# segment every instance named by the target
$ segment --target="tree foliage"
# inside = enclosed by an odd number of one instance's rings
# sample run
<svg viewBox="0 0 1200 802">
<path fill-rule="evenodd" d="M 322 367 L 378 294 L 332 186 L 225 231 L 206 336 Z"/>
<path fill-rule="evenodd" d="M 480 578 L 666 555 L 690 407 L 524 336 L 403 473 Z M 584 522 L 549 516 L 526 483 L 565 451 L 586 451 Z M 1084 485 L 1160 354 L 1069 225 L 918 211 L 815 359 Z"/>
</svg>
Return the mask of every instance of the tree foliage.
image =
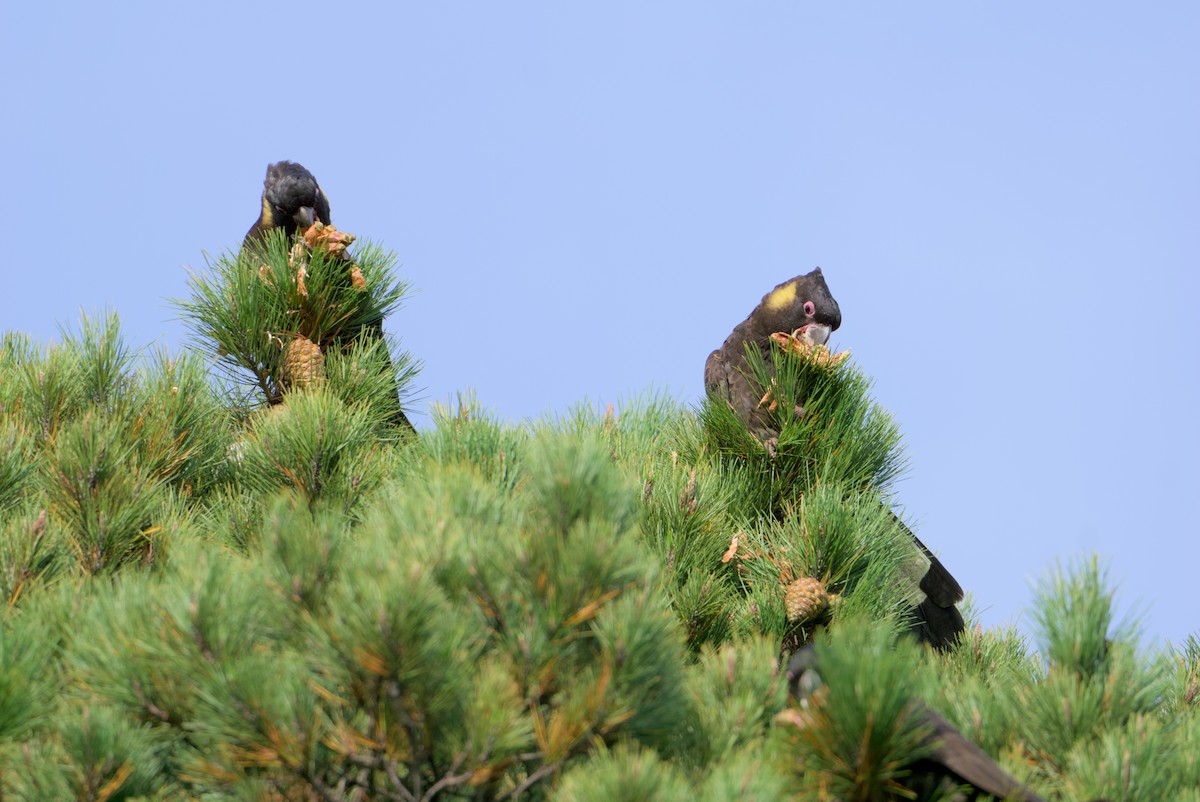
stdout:
<svg viewBox="0 0 1200 802">
<path fill-rule="evenodd" d="M 890 506 L 904 462 L 897 428 L 852 362 L 828 370 L 772 355 L 781 431 L 773 455 L 721 404 L 708 400 L 695 410 L 653 393 L 604 410 L 584 403 L 558 416 L 516 425 L 500 422 L 469 394 L 435 408 L 431 427 L 415 438 L 398 437 L 389 423 L 396 383 L 412 380 L 415 362 L 393 352 L 394 374 L 381 371 L 387 347 L 339 334 L 398 303 L 404 291 L 386 254 L 367 248 L 357 258 L 376 296 L 344 283 L 345 265 L 311 258 L 300 295 L 284 242 L 263 255 L 266 280 L 248 255 L 218 260 L 182 306 L 204 348 L 173 356 L 129 348 L 115 315 L 84 319 L 57 344 L 41 346 L 10 332 L 0 345 L 0 640 L 0 796 L 16 799 L 522 799 L 909 799 L 909 769 L 930 747 L 914 705 L 934 707 L 1004 767 L 1047 799 L 1200 799 L 1200 647 L 1194 637 L 1166 654 L 1149 653 L 1138 643 L 1136 622 L 1115 622 L 1113 588 L 1095 560 L 1053 570 L 1039 587 L 1032 643 L 1013 629 L 973 629 L 949 653 L 933 653 L 906 638 L 900 575 L 912 549 Z M 332 344 L 321 384 L 285 387 L 272 335 L 288 331 Z M 788 696 L 782 666 L 790 649 L 815 639 L 827 680 L 820 703 L 802 712 Z M 810 619 L 794 618 L 787 590 L 799 577 L 816 579 L 830 602 Z"/>
</svg>

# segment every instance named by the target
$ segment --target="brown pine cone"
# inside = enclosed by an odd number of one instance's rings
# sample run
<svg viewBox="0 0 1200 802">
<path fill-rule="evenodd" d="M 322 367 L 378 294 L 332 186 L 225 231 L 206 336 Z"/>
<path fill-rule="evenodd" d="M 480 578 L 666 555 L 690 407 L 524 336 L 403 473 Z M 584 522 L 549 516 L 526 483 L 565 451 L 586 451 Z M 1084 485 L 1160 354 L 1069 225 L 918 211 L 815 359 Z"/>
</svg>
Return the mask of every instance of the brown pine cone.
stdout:
<svg viewBox="0 0 1200 802">
<path fill-rule="evenodd" d="M 834 355 L 825 345 L 818 345 L 807 342 L 791 334 L 783 332 L 777 332 L 770 335 L 770 338 L 786 352 L 796 355 L 813 363 L 819 367 L 830 368 L 836 367 L 849 356 L 849 351 L 844 351 Z"/>
<path fill-rule="evenodd" d="M 303 233 L 303 240 L 308 247 L 314 250 L 323 249 L 330 254 L 346 258 L 345 250 L 355 239 L 354 235 L 346 232 L 338 231 L 333 225 L 327 225 L 317 222 Z"/>
<path fill-rule="evenodd" d="M 297 335 L 286 349 L 282 369 L 282 378 L 285 385 L 298 388 L 307 387 L 323 382 L 325 378 L 325 358 L 319 346 L 307 338 Z"/>
<path fill-rule="evenodd" d="M 788 621 L 794 623 L 807 621 L 818 617 L 828 608 L 830 601 L 830 595 L 825 586 L 820 580 L 810 577 L 801 577 L 788 585 L 785 597 L 785 604 Z"/>
</svg>

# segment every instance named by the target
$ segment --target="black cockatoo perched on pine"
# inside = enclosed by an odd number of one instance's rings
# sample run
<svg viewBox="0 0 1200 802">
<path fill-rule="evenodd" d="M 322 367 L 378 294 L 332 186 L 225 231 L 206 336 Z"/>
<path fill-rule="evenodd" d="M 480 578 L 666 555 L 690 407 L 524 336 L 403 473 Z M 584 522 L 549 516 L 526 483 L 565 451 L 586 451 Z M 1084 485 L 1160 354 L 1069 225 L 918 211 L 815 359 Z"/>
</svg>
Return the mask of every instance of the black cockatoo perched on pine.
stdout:
<svg viewBox="0 0 1200 802">
<path fill-rule="evenodd" d="M 768 409 L 759 402 L 764 392 L 754 379 L 746 357 L 746 346 L 758 350 L 766 364 L 770 365 L 771 334 L 778 332 L 787 332 L 812 345 L 825 345 L 831 334 L 841 323 L 841 312 L 826 284 L 821 270 L 817 268 L 808 274 L 781 283 L 765 296 L 760 303 L 743 322 L 737 325 L 721 347 L 710 354 L 705 365 L 705 383 L 707 390 L 727 400 L 756 436 L 772 451 L 779 432 L 772 429 Z"/>
<path fill-rule="evenodd" d="M 247 233 L 243 243 L 243 249 L 262 240 L 266 232 L 281 227 L 288 242 L 297 233 L 302 233 L 316 222 L 331 225 L 330 205 L 327 198 L 314 176 L 300 164 L 288 161 L 282 161 L 268 166 L 262 195 L 260 216 Z"/>
<path fill-rule="evenodd" d="M 767 370 L 771 369 L 772 334 L 783 333 L 808 346 L 824 346 L 841 323 L 841 312 L 818 267 L 811 272 L 785 281 L 766 294 L 746 319 L 735 327 L 722 346 L 710 354 L 705 364 L 705 385 L 710 394 L 726 401 L 773 456 L 778 437 L 764 394 L 767 390 L 756 379 L 747 360 L 747 349 L 760 353 Z M 912 587 L 907 589 L 906 598 L 912 609 L 912 629 L 920 639 L 940 649 L 949 648 L 964 629 L 964 622 L 955 605 L 964 598 L 961 587 L 940 562 L 893 513 L 893 518 L 910 536 L 914 545 L 912 559 L 902 566 L 902 572 Z M 795 413 L 803 416 L 802 401 Z"/>
<path fill-rule="evenodd" d="M 907 767 L 899 782 L 918 800 L 947 799 L 953 802 L 973 802 L 981 797 L 1028 802 L 1044 802 L 1043 798 L 1034 793 L 1006 772 L 988 755 L 936 711 L 918 700 L 913 700 L 909 708 L 928 732 L 925 741 L 928 754 Z M 823 681 L 818 671 L 817 650 L 808 643 L 791 657 L 785 672 L 790 693 L 804 710 L 823 701 L 821 691 Z M 805 718 L 801 716 L 794 721 L 802 726 Z"/>
<path fill-rule="evenodd" d="M 244 237 L 243 250 L 261 244 L 267 233 L 276 229 L 282 229 L 289 244 L 297 234 L 301 235 L 315 223 L 332 225 L 329 200 L 311 172 L 297 162 L 281 161 L 268 166 L 261 201 L 260 215 Z M 377 339 L 383 339 L 383 320 L 380 318 L 363 324 L 361 328 L 351 333 L 351 338 L 360 332 Z M 397 405 L 393 423 L 411 431 L 416 431 L 400 406 L 399 388 L 397 388 Z M 389 357 L 387 370 L 394 372 Z"/>
</svg>

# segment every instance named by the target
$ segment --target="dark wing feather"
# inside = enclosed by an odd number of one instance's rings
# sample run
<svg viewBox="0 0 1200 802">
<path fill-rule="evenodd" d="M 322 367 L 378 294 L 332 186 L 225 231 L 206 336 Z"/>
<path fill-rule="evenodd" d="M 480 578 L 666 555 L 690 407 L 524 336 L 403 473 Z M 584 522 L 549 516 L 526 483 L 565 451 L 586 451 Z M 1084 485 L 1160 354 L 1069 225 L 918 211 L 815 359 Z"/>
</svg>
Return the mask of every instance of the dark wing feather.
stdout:
<svg viewBox="0 0 1200 802">
<path fill-rule="evenodd" d="M 956 605 L 964 596 L 961 586 L 938 559 L 899 517 L 892 512 L 893 519 L 913 541 L 929 561 L 929 566 L 919 582 L 919 588 L 926 597 L 914 610 L 913 632 L 923 641 L 940 650 L 951 647 L 965 628 L 965 623 Z"/>
<path fill-rule="evenodd" d="M 933 730 L 932 737 L 936 744 L 933 755 L 926 760 L 945 767 L 958 779 L 998 799 L 1016 799 L 1025 802 L 1046 802 L 1042 798 L 1025 787 L 1001 768 L 994 760 L 975 744 L 969 741 L 945 719 L 935 711 L 922 705 L 921 717 Z"/>
<path fill-rule="evenodd" d="M 716 392 L 727 398 L 727 393 L 721 392 L 722 388 L 727 385 L 726 365 L 723 358 L 721 349 L 712 351 L 706 361 L 704 372 L 704 381 L 706 389 L 710 392 Z"/>
<path fill-rule="evenodd" d="M 939 559 L 908 529 L 910 536 L 930 561 L 930 566 L 920 584 L 921 588 L 934 603 L 942 607 L 950 607 L 961 601 L 964 596 L 961 586 L 941 563 Z"/>
<path fill-rule="evenodd" d="M 918 700 L 914 709 L 921 722 L 930 729 L 925 744 L 932 749 L 928 756 L 912 764 L 905 785 L 922 800 L 936 795 L 940 798 L 964 802 L 977 799 L 980 791 L 1000 799 L 1016 799 L 1022 802 L 1046 802 L 1002 769 L 988 754 L 967 739 L 941 715 Z M 786 671 L 789 693 L 802 704 L 820 684 L 818 663 L 815 651 L 810 643 L 796 651 L 789 660 Z M 973 789 L 961 793 L 954 789 L 962 784 Z"/>
</svg>

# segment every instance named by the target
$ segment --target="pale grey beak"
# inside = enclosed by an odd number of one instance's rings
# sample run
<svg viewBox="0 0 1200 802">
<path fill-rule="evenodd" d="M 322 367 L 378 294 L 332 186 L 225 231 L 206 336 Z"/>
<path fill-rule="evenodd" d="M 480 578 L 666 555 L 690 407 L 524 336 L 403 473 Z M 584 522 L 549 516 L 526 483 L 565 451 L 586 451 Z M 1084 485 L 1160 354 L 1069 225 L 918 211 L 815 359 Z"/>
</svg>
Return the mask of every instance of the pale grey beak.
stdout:
<svg viewBox="0 0 1200 802">
<path fill-rule="evenodd" d="M 313 207 L 300 207 L 292 217 L 301 231 L 306 230 L 313 225 L 315 218 L 315 213 Z"/>
<path fill-rule="evenodd" d="M 793 336 L 806 342 L 811 345 L 818 346 L 825 345 L 829 339 L 832 330 L 829 326 L 813 323 L 802 327 L 793 332 Z"/>
</svg>

